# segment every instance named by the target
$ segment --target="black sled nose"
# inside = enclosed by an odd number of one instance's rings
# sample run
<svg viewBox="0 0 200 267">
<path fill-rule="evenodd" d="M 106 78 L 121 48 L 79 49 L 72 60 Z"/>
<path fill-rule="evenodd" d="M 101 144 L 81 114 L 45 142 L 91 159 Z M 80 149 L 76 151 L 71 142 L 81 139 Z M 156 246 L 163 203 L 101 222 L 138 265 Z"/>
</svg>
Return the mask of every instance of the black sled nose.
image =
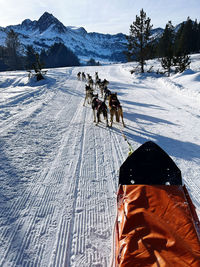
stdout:
<svg viewBox="0 0 200 267">
<path fill-rule="evenodd" d="M 126 185 L 136 184 L 157 185 L 182 185 L 182 181 L 181 172 L 174 162 L 163 149 L 161 149 L 158 145 L 151 141 L 148 141 L 142 145 L 127 158 L 120 168 L 119 180 L 119 184 Z"/>
</svg>

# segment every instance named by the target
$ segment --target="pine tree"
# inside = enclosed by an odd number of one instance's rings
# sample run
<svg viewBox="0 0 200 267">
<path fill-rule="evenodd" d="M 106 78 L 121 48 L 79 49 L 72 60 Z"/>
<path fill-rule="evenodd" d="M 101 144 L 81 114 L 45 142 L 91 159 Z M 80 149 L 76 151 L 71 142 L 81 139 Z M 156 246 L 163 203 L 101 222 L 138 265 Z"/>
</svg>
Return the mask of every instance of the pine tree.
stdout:
<svg viewBox="0 0 200 267">
<path fill-rule="evenodd" d="M 35 62 L 33 64 L 33 68 L 35 72 L 35 75 L 37 79 L 37 81 L 44 79 L 43 75 L 42 74 L 42 69 L 44 66 L 40 59 L 40 57 L 38 53 L 35 53 Z"/>
<path fill-rule="evenodd" d="M 68 48 L 62 43 L 54 43 L 54 45 L 52 45 L 48 51 L 47 56 L 48 54 L 48 60 L 47 60 L 49 64 L 47 67 L 58 67 L 75 66 L 79 66 L 80 64 L 78 59 L 76 55 Z"/>
<path fill-rule="evenodd" d="M 34 77 L 35 76 L 37 80 L 38 81 L 44 79 L 43 75 L 42 74 L 42 69 L 44 66 L 40 58 L 40 56 L 34 49 L 32 45 L 28 45 L 27 47 L 26 54 L 26 59 L 25 57 L 26 64 L 26 68 L 30 70 L 30 69 L 34 69 L 35 73 Z"/>
<path fill-rule="evenodd" d="M 197 40 L 197 51 L 195 51 L 199 53 L 200 51 L 200 23 L 198 24 L 198 28 L 197 37 L 198 35 Z"/>
<path fill-rule="evenodd" d="M 181 73 L 186 70 L 189 66 L 191 62 L 190 59 L 190 57 L 188 55 L 184 54 L 185 55 L 175 56 L 173 62 L 173 63 L 175 67 L 176 71 L 176 72 L 180 72 Z"/>
<path fill-rule="evenodd" d="M 87 65 L 90 66 L 99 66 L 100 64 L 101 63 L 97 62 L 92 58 L 89 58 L 91 59 L 87 61 Z"/>
<path fill-rule="evenodd" d="M 40 59 L 41 61 L 44 65 L 46 67 L 49 65 L 47 51 L 46 53 L 45 49 L 42 49 L 40 53 Z"/>
<path fill-rule="evenodd" d="M 32 45 L 28 45 L 26 49 L 27 49 L 26 52 L 26 68 L 28 69 L 32 69 L 34 64 L 36 61 L 36 53 Z"/>
<path fill-rule="evenodd" d="M 165 57 L 170 55 L 170 57 L 173 53 L 174 41 L 175 37 L 174 30 L 174 26 L 173 26 L 171 21 L 169 21 L 166 25 L 162 36 L 160 40 L 159 45 L 161 53 L 162 54 L 160 55 Z"/>
<path fill-rule="evenodd" d="M 184 23 L 183 24 L 181 31 L 181 33 L 179 39 L 179 48 L 178 53 L 183 54 L 188 54 L 194 51 L 194 41 L 193 36 L 194 38 L 193 31 L 193 24 L 192 20 L 188 17 L 186 22 Z"/>
<path fill-rule="evenodd" d="M 161 66 L 165 69 L 168 74 L 168 76 L 170 76 L 171 70 L 172 65 L 173 67 L 173 58 L 167 57 L 163 57 L 161 60 Z"/>
<path fill-rule="evenodd" d="M 150 24 L 151 20 L 151 19 L 146 17 L 146 14 L 143 9 L 140 12 L 140 16 L 136 15 L 136 19 L 130 26 L 130 34 L 127 38 L 128 42 L 128 48 L 127 57 L 129 61 L 136 59 L 138 61 L 141 68 L 141 72 L 144 73 L 144 68 L 145 60 L 148 59 L 150 51 L 150 33 L 153 25 Z"/>
<path fill-rule="evenodd" d="M 0 71 L 5 71 L 9 69 L 9 66 L 5 64 L 7 57 L 6 57 L 7 55 L 7 49 L 5 47 L 1 46 L 0 47 Z"/>
<path fill-rule="evenodd" d="M 6 63 L 12 71 L 13 70 L 20 69 L 21 67 L 21 63 L 19 55 L 18 56 L 19 52 L 20 43 L 19 41 L 17 32 L 16 34 L 12 28 L 7 34 L 6 40 L 7 56 L 7 61 Z"/>
<path fill-rule="evenodd" d="M 162 53 L 163 57 L 161 60 L 161 64 L 163 68 L 167 71 L 169 77 L 170 75 L 172 66 L 174 65 L 174 49 L 173 51 L 174 43 L 174 39 L 175 37 L 174 32 L 174 28 L 171 21 L 169 21 L 166 25 L 163 35 L 160 41 L 160 47 L 162 47 Z"/>
<path fill-rule="evenodd" d="M 192 51 L 190 52 L 194 52 L 192 53 L 198 52 L 198 24 L 196 19 L 193 25 L 192 34 L 193 43 L 192 41 Z"/>
<path fill-rule="evenodd" d="M 180 27 L 178 32 L 175 36 L 174 29 L 174 28 L 171 22 L 172 21 L 169 21 L 166 26 L 162 37 L 160 41 L 160 46 L 162 49 L 163 58 L 161 60 L 161 64 L 168 74 L 169 77 L 171 72 L 173 66 L 174 67 L 176 72 L 182 72 L 187 69 L 190 64 L 190 58 L 187 54 L 183 52 L 181 44 L 179 41 L 184 34 L 184 26 L 185 28 L 184 22 Z"/>
<path fill-rule="evenodd" d="M 175 36 L 174 49 L 174 53 L 177 55 L 179 55 L 183 53 L 182 41 L 182 37 L 184 28 L 185 27 L 184 22 L 182 23 L 181 24 Z"/>
</svg>

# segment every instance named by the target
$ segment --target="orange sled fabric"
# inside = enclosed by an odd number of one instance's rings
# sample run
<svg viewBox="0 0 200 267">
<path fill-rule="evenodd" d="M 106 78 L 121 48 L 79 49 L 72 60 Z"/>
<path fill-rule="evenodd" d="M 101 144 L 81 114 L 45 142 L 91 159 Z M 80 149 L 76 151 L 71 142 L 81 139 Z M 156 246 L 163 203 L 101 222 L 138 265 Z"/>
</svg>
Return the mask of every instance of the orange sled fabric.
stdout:
<svg viewBox="0 0 200 267">
<path fill-rule="evenodd" d="M 200 267 L 200 251 L 199 222 L 194 207 L 184 186 L 170 186 L 164 185 L 160 186 L 140 185 L 124 185 L 119 187 L 117 204 L 118 202 L 117 219 L 115 229 L 115 261 L 114 266 L 121 267 L 136 267 L 140 266 L 144 267 L 148 266 L 157 267 Z"/>
</svg>

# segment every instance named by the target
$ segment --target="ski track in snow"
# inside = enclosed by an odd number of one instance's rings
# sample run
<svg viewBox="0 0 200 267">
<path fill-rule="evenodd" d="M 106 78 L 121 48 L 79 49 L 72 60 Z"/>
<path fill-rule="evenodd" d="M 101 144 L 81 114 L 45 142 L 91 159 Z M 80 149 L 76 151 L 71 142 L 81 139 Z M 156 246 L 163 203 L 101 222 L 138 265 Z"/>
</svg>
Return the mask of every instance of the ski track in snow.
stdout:
<svg viewBox="0 0 200 267">
<path fill-rule="evenodd" d="M 116 197 L 119 168 L 128 155 L 128 146 L 122 135 L 123 132 L 135 149 L 148 140 L 152 140 L 162 147 L 173 159 L 182 171 L 184 181 L 197 208 L 200 209 L 200 185 L 199 181 L 200 165 L 200 143 L 199 132 L 197 127 L 199 120 L 199 100 L 187 96 L 173 90 L 172 82 L 151 76 L 143 77 L 129 74 L 127 64 L 95 67 L 62 68 L 48 70 L 47 80 L 38 85 L 27 81 L 23 72 L 14 72 L 0 73 L 0 81 L 2 97 L 0 101 L 0 141 L 1 145 L 0 168 L 0 179 L 1 183 L 0 196 L 0 266 L 47 267 L 79 267 L 105 267 L 109 266 L 112 254 L 112 238 L 116 212 Z M 94 76 L 95 71 L 99 72 L 100 78 L 110 80 L 109 90 L 117 92 L 123 107 L 126 129 L 120 124 L 113 123 L 113 128 L 107 128 L 104 121 L 97 126 L 93 123 L 93 114 L 90 105 L 83 106 L 85 83 L 76 79 L 77 71 L 84 71 Z"/>
</svg>

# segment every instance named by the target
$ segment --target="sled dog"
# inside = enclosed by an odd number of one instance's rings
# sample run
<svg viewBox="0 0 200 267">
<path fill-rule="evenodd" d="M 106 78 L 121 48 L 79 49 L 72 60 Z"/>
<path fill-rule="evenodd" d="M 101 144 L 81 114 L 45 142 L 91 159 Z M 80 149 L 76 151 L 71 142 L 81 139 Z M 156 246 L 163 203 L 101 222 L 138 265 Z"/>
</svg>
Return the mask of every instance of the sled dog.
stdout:
<svg viewBox="0 0 200 267">
<path fill-rule="evenodd" d="M 86 84 L 85 87 L 85 97 L 83 105 L 84 107 L 87 100 L 88 105 L 89 103 L 90 105 L 93 97 L 93 90 L 90 86 Z"/>
<path fill-rule="evenodd" d="M 110 114 L 110 121 L 111 125 L 110 125 L 112 128 L 114 114 L 116 118 L 117 123 L 118 122 L 120 121 L 120 117 L 121 117 L 122 123 L 125 128 L 125 124 L 123 118 L 123 112 L 122 107 L 120 103 L 120 102 L 117 97 L 117 93 L 111 93 L 109 97 L 109 103 L 108 103 Z"/>
<path fill-rule="evenodd" d="M 111 96 L 111 92 L 107 87 L 107 85 L 104 89 L 104 99 L 105 103 L 107 99 L 108 101 L 110 94 Z"/>
<path fill-rule="evenodd" d="M 100 114 L 103 114 L 104 118 L 106 121 L 106 126 L 110 126 L 108 124 L 108 117 L 107 106 L 104 101 L 99 100 L 98 98 L 98 94 L 94 95 L 93 94 L 92 102 L 92 106 L 94 118 L 94 123 L 95 121 L 97 126 L 99 122 L 101 122 L 100 118 Z"/>
</svg>

